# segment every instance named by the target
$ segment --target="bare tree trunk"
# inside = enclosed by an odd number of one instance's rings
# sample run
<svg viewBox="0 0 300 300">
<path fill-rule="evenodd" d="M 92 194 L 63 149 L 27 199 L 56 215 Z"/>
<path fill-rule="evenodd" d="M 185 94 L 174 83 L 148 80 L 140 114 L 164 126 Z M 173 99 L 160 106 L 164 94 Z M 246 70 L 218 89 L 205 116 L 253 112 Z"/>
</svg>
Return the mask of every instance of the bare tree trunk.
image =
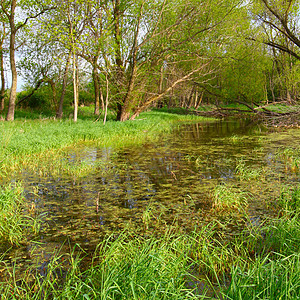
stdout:
<svg viewBox="0 0 300 300">
<path fill-rule="evenodd" d="M 103 123 L 105 125 L 107 117 L 108 104 L 109 94 L 109 86 L 108 77 L 106 73 L 106 92 L 105 107 L 105 111 Z"/>
<path fill-rule="evenodd" d="M 5 31 L 4 30 L 2 39 L 0 41 L 0 63 L 1 79 L 1 83 L 0 100 L 0 111 L 2 111 L 4 110 L 4 106 L 5 90 L 5 81 L 4 66 L 3 49 L 3 44 L 5 35 Z"/>
<path fill-rule="evenodd" d="M 162 65 L 160 70 L 160 74 L 159 89 L 158 93 L 160 93 L 158 94 L 162 93 L 163 89 L 163 75 L 164 77 L 163 69 L 163 65 Z M 157 103 L 157 108 L 161 108 L 163 107 L 163 103 L 162 99 L 159 99 Z"/>
<path fill-rule="evenodd" d="M 121 28 L 120 30 L 121 15 L 120 0 L 115 0 L 113 1 L 114 9 L 113 13 L 114 21 L 114 29 L 115 49 L 115 53 L 116 73 L 117 95 L 117 120 L 121 120 L 122 111 L 123 107 L 123 99 L 121 91 L 122 91 L 122 87 L 124 79 L 123 64 L 122 56 L 121 51 Z"/>
<path fill-rule="evenodd" d="M 12 79 L 8 109 L 7 115 L 6 118 L 7 121 L 14 121 L 15 106 L 17 91 L 17 73 L 15 59 L 15 39 L 17 30 L 16 29 L 14 21 L 15 12 L 16 4 L 16 0 L 12 0 L 11 3 L 11 12 L 9 16 L 10 30 L 10 49 L 9 47 L 10 55 L 10 60 Z"/>
<path fill-rule="evenodd" d="M 100 97 L 102 109 L 103 112 L 105 109 L 105 105 L 104 100 L 103 93 L 101 85 L 98 85 L 101 87 L 99 89 L 100 93 Z"/>
<path fill-rule="evenodd" d="M 195 92 L 194 103 L 193 107 L 196 109 L 197 109 L 198 97 L 198 91 L 197 88 Z"/>
<path fill-rule="evenodd" d="M 186 99 L 188 99 L 187 108 L 190 109 L 192 105 L 193 100 L 194 88 L 195 87 L 193 87 L 188 98 Z"/>
<path fill-rule="evenodd" d="M 62 89 L 59 106 L 57 111 L 56 114 L 56 118 L 61 119 L 63 115 L 63 105 L 66 88 L 67 84 L 68 76 L 69 64 L 70 66 L 71 51 L 69 51 L 69 52 L 66 64 L 64 73 Z"/>
<path fill-rule="evenodd" d="M 73 55 L 73 83 L 74 101 L 74 119 L 73 117 L 74 122 L 77 122 L 78 110 L 78 100 L 77 96 L 78 96 L 77 88 L 77 84 L 76 63 L 76 55 L 74 50 Z"/>
<path fill-rule="evenodd" d="M 93 69 L 92 74 L 94 86 L 94 92 L 95 106 L 94 113 L 95 115 L 99 115 L 100 111 L 100 90 L 98 74 L 96 62 L 94 62 L 93 65 Z"/>
<path fill-rule="evenodd" d="M 10 61 L 12 78 L 12 82 L 11 86 L 9 102 L 7 115 L 6 118 L 7 121 L 12 121 L 14 120 L 15 106 L 17 91 L 17 73 L 15 59 L 15 34 L 14 29 L 11 33 L 10 42 Z"/>
<path fill-rule="evenodd" d="M 200 95 L 199 100 L 197 100 L 197 102 L 195 106 L 195 109 L 198 109 L 202 102 L 204 94 L 204 91 L 202 91 Z"/>
</svg>

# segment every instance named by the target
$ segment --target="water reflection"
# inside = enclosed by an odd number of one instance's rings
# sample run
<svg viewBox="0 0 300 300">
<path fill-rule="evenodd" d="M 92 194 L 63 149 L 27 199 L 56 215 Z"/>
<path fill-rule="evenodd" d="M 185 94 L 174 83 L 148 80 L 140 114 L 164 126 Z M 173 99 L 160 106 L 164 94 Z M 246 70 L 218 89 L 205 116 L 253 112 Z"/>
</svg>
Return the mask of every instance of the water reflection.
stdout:
<svg viewBox="0 0 300 300">
<path fill-rule="evenodd" d="M 238 122 L 234 121 L 223 121 L 212 123 L 182 125 L 175 129 L 172 135 L 162 136 L 158 143 L 147 143 L 139 147 L 132 147 L 117 151 L 111 148 L 101 148 L 91 147 L 78 150 L 69 154 L 69 162 L 75 163 L 79 160 L 91 164 L 97 164 L 96 170 L 82 179 L 71 178 L 41 177 L 24 173 L 22 179 L 26 188 L 26 197 L 29 203 L 33 203 L 37 214 L 42 216 L 42 233 L 38 241 L 44 243 L 45 247 L 52 249 L 54 244 L 60 247 L 67 238 L 71 244 L 78 243 L 82 246 L 89 247 L 96 245 L 104 234 L 121 229 L 133 223 L 142 225 L 142 213 L 150 202 L 164 207 L 171 221 L 175 212 L 179 214 L 186 204 L 187 199 L 192 199 L 195 211 L 202 211 L 203 215 L 208 213 L 211 206 L 209 199 L 212 190 L 219 182 L 236 182 L 236 163 L 241 157 L 246 158 L 249 164 L 262 166 L 270 164 L 273 159 L 272 149 L 263 150 L 266 146 L 261 138 L 264 133 L 264 128 L 247 120 Z M 253 201 L 251 208 L 252 217 L 256 218 L 263 212 L 259 201 Z"/>
</svg>

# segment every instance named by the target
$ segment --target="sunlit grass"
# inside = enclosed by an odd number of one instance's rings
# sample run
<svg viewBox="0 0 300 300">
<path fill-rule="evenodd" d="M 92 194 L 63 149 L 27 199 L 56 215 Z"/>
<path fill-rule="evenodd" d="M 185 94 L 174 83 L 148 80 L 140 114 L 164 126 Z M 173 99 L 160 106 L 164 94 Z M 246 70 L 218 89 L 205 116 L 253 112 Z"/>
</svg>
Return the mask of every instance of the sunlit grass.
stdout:
<svg viewBox="0 0 300 300">
<path fill-rule="evenodd" d="M 4 122 L 0 123 L 0 161 L 1 163 L 0 176 L 6 176 L 12 172 L 28 168 L 37 170 L 40 161 L 43 165 L 47 165 L 46 157 L 51 157 L 50 164 L 60 156 L 61 151 L 69 147 L 77 147 L 81 144 L 92 144 L 97 147 L 112 147 L 115 149 L 135 144 L 141 144 L 149 140 L 153 141 L 157 140 L 162 132 L 170 132 L 178 121 L 190 122 L 201 121 L 206 120 L 200 117 L 189 115 L 181 115 L 164 112 L 152 111 L 141 114 L 138 120 L 124 122 L 108 121 L 105 126 L 100 122 L 96 122 L 93 120 L 78 120 L 77 124 L 70 120 L 55 120 L 51 119 L 25 120 L 17 120 L 13 122 Z"/>
<path fill-rule="evenodd" d="M 19 183 L 14 185 L 8 185 L 4 187 L 0 187 L 0 241 L 5 244 L 16 245 L 27 241 L 27 235 L 38 231 L 39 225 L 34 218 L 29 216 L 24 213 L 25 204 L 25 200 L 23 194 L 23 188 Z"/>
<path fill-rule="evenodd" d="M 221 211 L 224 213 L 233 213 L 239 210 L 241 210 L 247 206 L 247 198 L 245 193 L 244 192 L 236 191 L 231 187 L 224 184 L 217 185 L 214 190 L 212 208 L 217 211 Z"/>
<path fill-rule="evenodd" d="M 299 263 L 300 232 L 299 217 L 295 216 L 287 222 L 284 218 L 268 222 L 257 227 L 247 224 L 241 233 L 229 237 L 220 230 L 218 222 L 200 226 L 188 235 L 180 234 L 177 228 L 173 226 L 166 228 L 165 233 L 159 237 L 154 235 L 149 237 L 137 236 L 130 231 L 106 237 L 98 246 L 92 260 L 87 268 L 81 268 L 84 257 L 83 251 L 80 258 L 73 253 L 63 257 L 58 254 L 52 258 L 43 268 L 30 269 L 21 276 L 16 276 L 17 269 L 13 270 L 7 266 L 7 275 L 6 282 L 0 283 L 0 289 L 3 299 L 38 299 L 42 298 L 69 299 L 208 299 L 223 297 L 227 299 L 274 299 L 275 295 L 279 295 L 284 299 L 294 299 L 299 293 L 300 272 Z M 230 224 L 225 223 L 221 225 L 226 229 Z"/>
</svg>

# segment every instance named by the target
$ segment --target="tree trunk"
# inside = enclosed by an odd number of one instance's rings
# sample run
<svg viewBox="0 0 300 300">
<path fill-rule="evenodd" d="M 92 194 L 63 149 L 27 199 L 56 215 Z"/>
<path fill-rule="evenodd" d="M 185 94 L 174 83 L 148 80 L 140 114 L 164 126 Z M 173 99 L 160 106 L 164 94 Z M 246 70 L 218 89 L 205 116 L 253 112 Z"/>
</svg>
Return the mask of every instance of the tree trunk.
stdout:
<svg viewBox="0 0 300 300">
<path fill-rule="evenodd" d="M 5 90 L 5 82 L 4 65 L 3 53 L 3 49 L 4 35 L 3 38 L 0 42 L 0 63 L 1 79 L 1 83 L 0 100 L 0 111 L 2 111 L 4 110 L 4 106 Z"/>
<path fill-rule="evenodd" d="M 105 125 L 107 117 L 108 104 L 109 98 L 109 83 L 107 73 L 106 76 L 106 94 L 105 105 L 104 116 L 103 125 Z M 102 98 L 103 96 L 101 92 Z"/>
<path fill-rule="evenodd" d="M 73 53 L 73 83 L 74 101 L 74 119 L 73 117 L 74 122 L 77 122 L 78 110 L 78 98 L 77 84 L 76 63 L 76 55 L 77 54 Z"/>
<path fill-rule="evenodd" d="M 15 2 L 16 1 L 12 1 L 12 8 L 10 20 L 11 35 L 10 36 L 10 63 L 11 67 L 12 81 L 10 93 L 9 103 L 8 110 L 6 118 L 7 121 L 14 121 L 15 106 L 17 91 L 17 73 L 15 59 L 15 41 L 16 31 L 14 23 L 14 15 L 13 2 Z"/>
<path fill-rule="evenodd" d="M 63 105 L 66 88 L 67 85 L 68 73 L 70 62 L 71 55 L 71 51 L 69 51 L 68 58 L 66 63 L 64 75 L 63 80 L 62 90 L 61 94 L 60 101 L 58 109 L 56 113 L 56 118 L 61 119 L 62 119 L 63 113 Z"/>
<path fill-rule="evenodd" d="M 100 90 L 98 74 L 96 62 L 94 62 L 93 65 L 93 69 L 92 74 L 94 86 L 94 92 L 95 106 L 94 113 L 95 115 L 99 115 L 100 111 Z"/>
<path fill-rule="evenodd" d="M 116 73 L 117 97 L 117 120 L 121 120 L 123 117 L 122 118 L 123 103 L 122 90 L 124 78 L 123 66 L 123 62 L 121 52 L 121 38 L 120 21 L 121 15 L 120 4 L 120 0 L 114 0 L 114 12 L 113 10 L 114 18 L 114 28 L 115 50 Z"/>
</svg>

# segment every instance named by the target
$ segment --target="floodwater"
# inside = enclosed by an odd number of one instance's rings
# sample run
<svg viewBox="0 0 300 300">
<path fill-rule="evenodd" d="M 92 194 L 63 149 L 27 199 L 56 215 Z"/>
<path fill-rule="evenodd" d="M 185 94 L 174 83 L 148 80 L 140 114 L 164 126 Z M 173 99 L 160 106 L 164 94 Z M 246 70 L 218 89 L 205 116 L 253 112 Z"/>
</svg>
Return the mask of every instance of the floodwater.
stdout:
<svg viewBox="0 0 300 300">
<path fill-rule="evenodd" d="M 43 177 L 36 174 L 25 173 L 18 180 L 22 180 L 30 213 L 41 220 L 41 232 L 29 245 L 10 251 L 7 256 L 15 259 L 23 264 L 30 262 L 40 266 L 51 258 L 56 251 L 70 252 L 76 243 L 90 253 L 106 234 L 117 233 L 125 229 L 131 230 L 136 233 L 152 232 L 165 224 L 175 224 L 180 226 L 183 231 L 193 230 L 196 225 L 213 217 L 211 212 L 213 192 L 216 186 L 222 184 L 248 189 L 249 199 L 248 214 L 254 220 L 259 220 L 262 216 L 275 214 L 268 204 L 273 191 L 279 188 L 279 183 L 299 183 L 299 174 L 297 170 L 288 170 L 285 162 L 276 156 L 278 149 L 283 146 L 293 147 L 299 145 L 300 139 L 299 130 L 277 133 L 267 133 L 263 126 L 244 120 L 237 121 L 223 121 L 195 124 L 178 125 L 171 134 L 162 134 L 156 143 L 146 141 L 145 145 L 117 150 L 110 148 L 85 147 L 70 151 L 68 158 L 70 164 L 83 161 L 91 165 L 91 173 L 86 177 L 76 176 L 68 177 L 50 176 Z M 242 182 L 238 177 L 235 167 L 242 163 L 254 170 L 263 168 L 266 172 L 258 176 L 264 176 L 264 181 L 260 183 L 260 177 L 256 178 L 257 185 Z"/>
</svg>

